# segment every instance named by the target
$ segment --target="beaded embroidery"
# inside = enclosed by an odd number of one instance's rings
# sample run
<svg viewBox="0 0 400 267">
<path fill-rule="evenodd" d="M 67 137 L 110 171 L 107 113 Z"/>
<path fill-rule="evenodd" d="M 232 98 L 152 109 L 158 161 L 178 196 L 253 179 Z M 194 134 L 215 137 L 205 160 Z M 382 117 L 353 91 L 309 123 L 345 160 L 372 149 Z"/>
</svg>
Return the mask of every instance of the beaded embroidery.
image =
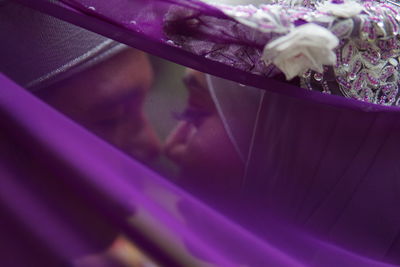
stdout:
<svg viewBox="0 0 400 267">
<path fill-rule="evenodd" d="M 219 9 L 240 23 L 265 33 L 276 33 L 280 35 L 286 34 L 300 22 L 317 24 L 330 30 L 340 41 L 339 45 L 335 50 L 337 61 L 336 66 L 325 66 L 323 73 L 317 73 L 313 71 L 308 71 L 301 76 L 301 86 L 313 90 L 318 90 L 325 93 L 332 93 L 363 101 L 385 105 L 399 105 L 399 68 L 400 46 L 399 38 L 400 28 L 400 8 L 394 3 L 365 1 L 353 2 L 362 7 L 362 11 L 348 18 L 336 15 L 323 9 L 323 1 L 306 0 L 302 3 L 278 1 L 274 4 L 263 4 L 258 6 L 250 5 L 244 6 L 214 5 Z M 266 61 L 267 66 L 273 63 Z M 344 2 L 334 2 L 339 5 Z"/>
</svg>

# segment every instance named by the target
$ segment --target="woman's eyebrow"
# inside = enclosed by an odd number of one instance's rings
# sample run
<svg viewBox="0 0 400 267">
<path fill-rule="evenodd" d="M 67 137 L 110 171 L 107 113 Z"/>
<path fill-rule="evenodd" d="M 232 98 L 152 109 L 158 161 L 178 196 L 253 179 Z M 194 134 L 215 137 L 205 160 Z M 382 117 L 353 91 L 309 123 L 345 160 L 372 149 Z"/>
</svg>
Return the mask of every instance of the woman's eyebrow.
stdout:
<svg viewBox="0 0 400 267">
<path fill-rule="evenodd" d="M 215 109 L 215 106 L 207 86 L 203 83 L 201 81 L 199 77 L 192 73 L 188 73 L 183 77 L 183 81 L 185 84 L 189 93 L 189 97 L 188 101 L 189 105 L 204 108 L 211 110 Z"/>
<path fill-rule="evenodd" d="M 188 73 L 187 75 L 186 73 L 182 79 L 183 83 L 188 86 L 191 85 L 199 85 L 199 83 L 196 78 L 194 74 L 192 73 Z"/>
<path fill-rule="evenodd" d="M 190 74 L 185 74 L 185 76 L 183 78 L 183 83 L 185 84 L 189 91 L 190 91 L 194 93 L 202 93 L 207 92 L 207 88 L 201 83 L 196 75 L 192 73 L 188 73 Z"/>
</svg>

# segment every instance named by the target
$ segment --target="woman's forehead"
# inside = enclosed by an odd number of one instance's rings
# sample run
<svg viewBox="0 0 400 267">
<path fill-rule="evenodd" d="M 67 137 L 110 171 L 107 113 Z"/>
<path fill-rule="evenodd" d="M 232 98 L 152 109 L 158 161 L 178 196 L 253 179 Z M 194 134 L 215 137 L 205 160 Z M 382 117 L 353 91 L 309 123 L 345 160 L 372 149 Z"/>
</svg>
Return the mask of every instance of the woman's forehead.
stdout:
<svg viewBox="0 0 400 267">
<path fill-rule="evenodd" d="M 201 72 L 190 69 L 189 68 L 186 72 L 184 79 L 184 82 L 189 93 L 189 97 L 188 101 L 189 105 L 197 107 L 210 108 L 214 109 L 214 104 L 209 91 L 207 83 L 205 74 Z"/>
</svg>

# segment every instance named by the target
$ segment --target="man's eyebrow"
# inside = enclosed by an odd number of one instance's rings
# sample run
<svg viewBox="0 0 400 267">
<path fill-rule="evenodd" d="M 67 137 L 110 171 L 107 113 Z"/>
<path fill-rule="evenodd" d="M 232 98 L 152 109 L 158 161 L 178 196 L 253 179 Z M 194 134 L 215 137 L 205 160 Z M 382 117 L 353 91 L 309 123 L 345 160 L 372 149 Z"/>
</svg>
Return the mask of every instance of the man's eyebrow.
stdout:
<svg viewBox="0 0 400 267">
<path fill-rule="evenodd" d="M 103 109 L 105 110 L 110 109 L 122 103 L 126 103 L 130 101 L 134 98 L 144 97 L 145 96 L 145 92 L 144 92 L 138 88 L 136 88 L 128 92 L 118 92 L 118 94 L 112 94 L 109 96 L 103 96 L 100 100 L 95 102 L 90 109 L 95 111 L 96 110 Z"/>
</svg>

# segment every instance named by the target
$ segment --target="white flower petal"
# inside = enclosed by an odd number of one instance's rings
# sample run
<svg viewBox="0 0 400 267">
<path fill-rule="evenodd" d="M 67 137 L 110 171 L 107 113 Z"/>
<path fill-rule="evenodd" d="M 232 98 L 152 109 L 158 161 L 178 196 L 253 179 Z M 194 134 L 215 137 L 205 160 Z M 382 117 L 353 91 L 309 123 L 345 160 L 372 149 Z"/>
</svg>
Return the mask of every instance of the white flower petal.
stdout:
<svg viewBox="0 0 400 267">
<path fill-rule="evenodd" d="M 334 65 L 336 62 L 336 54 L 332 51 L 339 43 L 339 39 L 328 30 L 315 24 L 309 23 L 310 24 L 305 24 L 294 29 L 289 33 L 267 44 L 264 50 L 263 57 L 264 60 L 272 61 L 285 75 L 287 79 L 291 79 L 298 75 L 300 75 L 309 69 L 319 72 L 323 72 L 323 65 Z"/>
<path fill-rule="evenodd" d="M 332 3 L 328 1 L 327 1 L 317 7 L 317 10 L 323 12 L 329 13 L 337 17 L 348 18 L 350 18 L 359 14 L 363 11 L 363 6 L 358 3 L 354 1 L 348 1 L 340 4 Z"/>
</svg>

